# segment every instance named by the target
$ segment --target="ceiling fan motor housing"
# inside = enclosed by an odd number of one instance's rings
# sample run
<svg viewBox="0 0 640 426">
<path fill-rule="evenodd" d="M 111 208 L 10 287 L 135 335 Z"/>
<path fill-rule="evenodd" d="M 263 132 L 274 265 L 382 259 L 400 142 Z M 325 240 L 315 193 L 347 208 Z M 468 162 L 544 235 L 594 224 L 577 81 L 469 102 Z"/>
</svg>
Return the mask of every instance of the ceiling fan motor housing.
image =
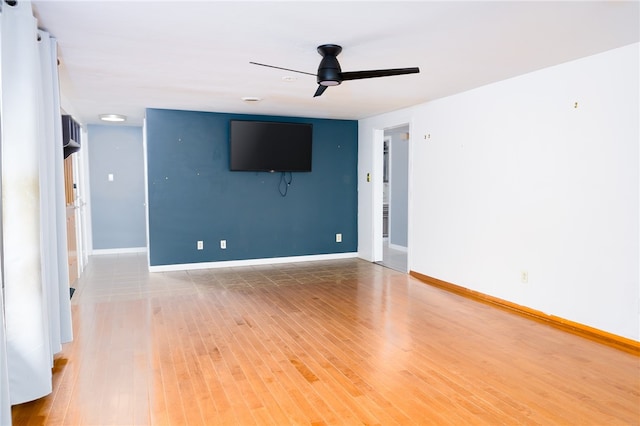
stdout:
<svg viewBox="0 0 640 426">
<path fill-rule="evenodd" d="M 323 56 L 323 58 L 320 63 L 317 74 L 317 83 L 324 86 L 332 86 L 339 85 L 342 81 L 341 72 L 341 68 L 337 59 L 337 55 L 342 51 L 342 47 L 334 44 L 328 44 L 326 45 L 322 45 L 317 48 L 318 53 Z"/>
</svg>

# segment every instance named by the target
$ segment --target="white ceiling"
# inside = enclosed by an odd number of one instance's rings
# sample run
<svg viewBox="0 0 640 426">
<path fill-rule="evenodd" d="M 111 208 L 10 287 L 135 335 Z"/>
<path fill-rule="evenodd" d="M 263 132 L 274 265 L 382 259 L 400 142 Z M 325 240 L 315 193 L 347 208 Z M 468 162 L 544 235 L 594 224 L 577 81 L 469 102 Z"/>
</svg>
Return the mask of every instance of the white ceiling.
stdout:
<svg viewBox="0 0 640 426">
<path fill-rule="evenodd" d="M 100 113 L 120 113 L 129 116 L 129 124 L 141 125 L 145 107 L 256 114 L 345 119 L 358 119 L 436 99 L 507 78 L 639 41 L 639 2 L 610 0 L 601 2 L 427 1 L 343 1 L 339 2 L 279 1 L 33 1 L 33 10 L 41 26 L 58 40 L 63 107 L 83 123 L 96 123 Z M 344 46 L 339 58 L 343 71 L 419 66 L 420 74 L 351 81 L 327 89 L 321 97 L 312 98 L 317 86 L 315 77 L 251 65 L 252 61 L 315 73 L 321 58 L 315 47 L 329 42 Z M 240 100 L 244 96 L 262 97 L 262 102 L 249 104 Z M 282 81 L 285 76 L 298 77 L 294 82 Z"/>
</svg>

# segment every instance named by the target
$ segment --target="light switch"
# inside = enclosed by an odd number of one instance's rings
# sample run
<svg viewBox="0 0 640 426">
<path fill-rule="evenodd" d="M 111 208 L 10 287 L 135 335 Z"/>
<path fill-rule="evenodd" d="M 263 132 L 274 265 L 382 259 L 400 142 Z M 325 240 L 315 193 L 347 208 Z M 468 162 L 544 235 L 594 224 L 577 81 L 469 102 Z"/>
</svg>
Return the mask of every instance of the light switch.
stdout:
<svg viewBox="0 0 640 426">
<path fill-rule="evenodd" d="M 112 174 L 108 174 L 108 181 L 114 181 L 114 175 Z"/>
</svg>

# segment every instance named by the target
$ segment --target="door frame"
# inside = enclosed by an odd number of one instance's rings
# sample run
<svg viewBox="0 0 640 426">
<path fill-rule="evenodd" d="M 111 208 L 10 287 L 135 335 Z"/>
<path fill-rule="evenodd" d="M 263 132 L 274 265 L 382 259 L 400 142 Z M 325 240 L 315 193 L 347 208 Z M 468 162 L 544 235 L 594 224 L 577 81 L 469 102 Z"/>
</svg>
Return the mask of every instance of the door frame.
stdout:
<svg viewBox="0 0 640 426">
<path fill-rule="evenodd" d="M 392 130 L 401 127 L 407 127 L 409 132 L 408 147 L 408 157 L 407 172 L 408 176 L 407 219 L 407 270 L 411 271 L 411 240 L 412 218 L 411 212 L 412 202 L 412 155 L 413 133 L 411 119 L 379 129 L 373 129 L 373 170 L 379 170 L 379 173 L 374 173 L 374 180 L 372 202 L 373 202 L 372 211 L 374 215 L 372 222 L 373 226 L 373 261 L 378 262 L 383 261 L 384 253 L 384 242 L 382 224 L 382 214 L 384 201 L 383 197 L 384 185 L 383 181 L 384 159 L 384 151 L 385 131 Z M 389 158 L 391 161 L 392 148 L 390 142 L 389 149 Z M 390 190 L 389 204 L 391 209 L 391 188 Z M 389 166 L 389 174 L 391 171 L 391 163 Z M 391 229 L 389 229 L 389 239 L 391 235 Z M 389 212 L 389 219 L 391 216 L 391 212 Z"/>
</svg>

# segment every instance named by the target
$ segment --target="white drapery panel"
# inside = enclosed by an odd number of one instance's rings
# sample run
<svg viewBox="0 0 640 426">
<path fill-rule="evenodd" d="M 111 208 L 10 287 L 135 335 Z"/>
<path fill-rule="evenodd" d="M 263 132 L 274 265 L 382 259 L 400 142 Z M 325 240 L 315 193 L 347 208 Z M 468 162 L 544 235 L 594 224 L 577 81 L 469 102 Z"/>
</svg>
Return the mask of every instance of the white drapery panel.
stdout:
<svg viewBox="0 0 640 426">
<path fill-rule="evenodd" d="M 10 425 L 12 421 L 10 407 L 9 387 L 7 361 L 6 348 L 4 310 L 4 285 L 1 278 L 2 276 L 1 261 L 0 264 L 0 290 L 0 424 L 5 425 Z M 2 23 L 0 18 L 0 57 L 1 57 Z M 2 133 L 0 127 L 0 148 L 2 145 Z M 0 225 L 0 237 L 2 236 L 1 227 Z M 0 125 L 1 123 L 1 115 L 0 117 Z"/>
<path fill-rule="evenodd" d="M 4 283 L 2 279 L 2 263 L 0 260 L 0 348 L 0 424 L 5 425 L 11 425 L 12 421 L 10 406 L 9 385 L 6 346 L 4 308 Z M 2 21 L 0 18 L 0 58 L 2 54 L 1 44 L 2 36 Z M 0 147 L 2 146 L 1 117 L 0 113 Z M 0 238 L 2 237 L 2 229 L 0 225 Z M 0 82 L 1 80 L 1 70 L 0 72 Z M 1 86 L 0 88 L 0 97 L 1 95 Z M 1 225 L 1 214 L 0 216 L 0 223 Z M 2 250 L 0 250 L 1 257 Z M 1 172 L 1 164 L 0 169 Z"/>
<path fill-rule="evenodd" d="M 47 131 L 49 138 L 42 138 L 42 143 L 49 147 L 49 154 L 44 159 L 50 168 L 48 178 L 41 185 L 49 189 L 51 194 L 55 194 L 49 205 L 40 206 L 43 215 L 51 215 L 52 220 L 50 225 L 52 244 L 49 253 L 55 267 L 48 281 L 50 287 L 54 289 L 54 296 L 50 300 L 59 307 L 55 322 L 59 331 L 57 346 L 73 340 L 72 320 L 70 304 L 69 273 L 66 210 L 64 166 L 64 157 L 62 135 L 62 128 L 58 70 L 57 41 L 44 32 L 40 32 L 42 41 L 46 42 L 47 50 L 43 44 L 40 51 L 48 53 L 41 59 L 41 67 L 48 70 L 48 87 L 45 85 L 45 92 L 51 95 L 49 106 L 45 111 L 49 119 L 50 127 Z M 59 350 L 51 351 L 57 354 Z"/>
<path fill-rule="evenodd" d="M 5 325 L 4 318 L 4 290 L 0 287 L 0 425 L 11 425 L 12 421 L 10 407 L 9 387 L 8 374 L 6 352 Z M 0 25 L 0 34 L 1 32 L 1 23 Z M 1 144 L 1 135 L 0 137 L 0 146 Z"/>
<path fill-rule="evenodd" d="M 40 161 L 41 215 L 43 282 L 49 309 L 48 318 L 50 338 L 50 348 L 52 355 L 62 350 L 62 343 L 72 340 L 70 305 L 69 279 L 67 256 L 66 211 L 65 205 L 63 149 L 58 82 L 56 41 L 43 31 L 39 31 L 38 44 L 40 59 L 40 68 L 42 80 L 40 101 L 42 122 L 40 128 L 42 134 L 39 139 Z"/>
<path fill-rule="evenodd" d="M 66 223 L 65 215 L 60 216 L 60 202 L 64 207 L 64 184 L 60 176 L 63 161 L 55 42 L 46 32 L 38 31 L 29 1 L 19 1 L 13 5 L 3 3 L 1 20 L 0 80 L 1 90 L 0 115 L 2 134 L 2 213 L 3 263 L 6 360 L 9 381 L 8 392 L 11 405 L 43 397 L 51 392 L 51 370 L 54 355 L 72 336 L 66 249 L 66 231 L 60 234 Z"/>
</svg>

